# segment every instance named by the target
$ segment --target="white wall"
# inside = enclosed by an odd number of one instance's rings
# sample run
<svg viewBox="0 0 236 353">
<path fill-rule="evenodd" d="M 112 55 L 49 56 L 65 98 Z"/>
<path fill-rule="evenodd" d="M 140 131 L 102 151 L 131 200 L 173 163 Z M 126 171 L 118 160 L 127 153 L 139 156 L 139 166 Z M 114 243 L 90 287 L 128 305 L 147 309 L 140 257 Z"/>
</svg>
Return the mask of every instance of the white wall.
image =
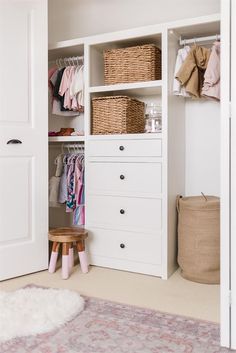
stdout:
<svg viewBox="0 0 236 353">
<path fill-rule="evenodd" d="M 90 35 L 114 31 L 136 27 L 181 19 L 189 17 L 195 17 L 220 12 L 220 0 L 48 0 L 49 4 L 49 42 L 63 40 Z"/>
</svg>

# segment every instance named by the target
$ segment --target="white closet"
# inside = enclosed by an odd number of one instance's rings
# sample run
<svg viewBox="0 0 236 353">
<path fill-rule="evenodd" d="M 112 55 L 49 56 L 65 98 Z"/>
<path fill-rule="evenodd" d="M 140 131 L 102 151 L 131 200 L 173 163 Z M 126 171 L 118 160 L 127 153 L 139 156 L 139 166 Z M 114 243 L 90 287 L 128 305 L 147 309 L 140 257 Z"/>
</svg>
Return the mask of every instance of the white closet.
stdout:
<svg viewBox="0 0 236 353">
<path fill-rule="evenodd" d="M 61 141 L 84 141 L 86 166 L 85 179 L 86 191 L 85 195 L 86 215 L 86 227 L 89 231 L 88 249 L 91 264 L 101 266 L 159 276 L 166 279 L 176 268 L 176 194 L 198 194 L 202 192 L 219 196 L 220 172 L 220 103 L 207 100 L 194 100 L 173 96 L 172 89 L 175 62 L 180 38 L 191 38 L 215 35 L 220 33 L 220 17 L 216 15 L 146 27 L 56 43 L 49 48 L 49 61 L 68 56 L 84 55 L 85 75 L 85 112 L 77 118 L 65 118 L 49 116 L 49 128 L 54 131 L 62 127 L 84 127 L 85 137 L 49 137 L 50 165 L 59 151 Z M 92 117 L 91 98 L 105 95 L 127 95 L 138 99 L 146 103 L 154 102 L 162 105 L 162 132 L 153 134 L 101 135 L 91 135 L 91 121 Z M 104 86 L 103 49 L 119 48 L 148 43 L 155 43 L 162 51 L 162 80 Z M 50 209 L 50 226 L 70 225 L 71 220 L 62 209 Z"/>
</svg>

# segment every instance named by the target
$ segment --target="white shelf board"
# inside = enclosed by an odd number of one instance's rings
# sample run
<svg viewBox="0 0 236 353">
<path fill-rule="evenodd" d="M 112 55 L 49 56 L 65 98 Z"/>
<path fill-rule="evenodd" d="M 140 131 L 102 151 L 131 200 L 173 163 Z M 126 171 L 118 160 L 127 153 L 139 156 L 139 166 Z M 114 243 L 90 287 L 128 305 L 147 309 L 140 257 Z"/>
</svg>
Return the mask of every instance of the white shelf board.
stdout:
<svg viewBox="0 0 236 353">
<path fill-rule="evenodd" d="M 149 133 L 131 134 L 117 134 L 99 135 L 90 135 L 88 136 L 88 140 L 111 140 L 109 139 L 116 140 L 133 140 L 152 139 L 162 139 L 162 132 L 158 133 Z"/>
<path fill-rule="evenodd" d="M 53 142 L 81 142 L 85 141 L 85 137 L 83 136 L 53 136 L 52 138 L 52 136 L 48 138 L 48 140 L 50 143 Z"/>
<path fill-rule="evenodd" d="M 158 80 L 154 81 L 140 82 L 131 83 L 117 84 L 113 85 L 95 86 L 89 88 L 89 92 L 92 93 L 97 93 L 116 92 L 123 93 L 133 95 L 138 95 L 142 96 L 151 95 L 157 95 L 161 94 L 162 84 L 162 80 Z"/>
</svg>

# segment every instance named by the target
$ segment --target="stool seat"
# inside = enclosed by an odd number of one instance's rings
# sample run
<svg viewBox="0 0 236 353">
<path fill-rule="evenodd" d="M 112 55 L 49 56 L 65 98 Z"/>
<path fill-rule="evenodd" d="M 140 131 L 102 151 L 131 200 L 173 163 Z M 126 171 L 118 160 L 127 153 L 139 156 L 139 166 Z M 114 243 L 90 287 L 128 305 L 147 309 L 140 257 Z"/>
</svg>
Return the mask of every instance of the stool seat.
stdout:
<svg viewBox="0 0 236 353">
<path fill-rule="evenodd" d="M 48 235 L 50 241 L 53 241 L 63 243 L 68 243 L 80 240 L 84 240 L 85 239 L 88 237 L 88 232 L 86 229 L 82 228 L 65 227 L 63 228 L 54 228 L 56 229 L 49 230 Z"/>
<path fill-rule="evenodd" d="M 81 269 L 83 273 L 88 273 L 88 266 L 86 254 L 85 249 L 85 240 L 88 236 L 88 232 L 86 229 L 77 227 L 63 227 L 59 228 L 51 229 L 48 233 L 49 241 L 53 242 L 52 249 L 49 266 L 49 272 L 51 273 L 55 272 L 57 260 L 59 249 L 60 244 L 62 244 L 62 278 L 67 279 L 72 268 L 74 264 L 74 243 L 76 246 L 80 261 Z"/>
</svg>

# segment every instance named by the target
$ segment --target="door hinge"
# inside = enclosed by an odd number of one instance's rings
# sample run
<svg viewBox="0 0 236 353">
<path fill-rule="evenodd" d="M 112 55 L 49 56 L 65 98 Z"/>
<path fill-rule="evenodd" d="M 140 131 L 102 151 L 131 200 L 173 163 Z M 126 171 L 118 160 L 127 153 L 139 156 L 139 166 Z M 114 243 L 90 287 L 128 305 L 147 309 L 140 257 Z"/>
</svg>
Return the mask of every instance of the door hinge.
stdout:
<svg viewBox="0 0 236 353">
<path fill-rule="evenodd" d="M 231 308 L 232 302 L 232 294 L 230 289 L 229 294 L 229 305 Z"/>
</svg>

